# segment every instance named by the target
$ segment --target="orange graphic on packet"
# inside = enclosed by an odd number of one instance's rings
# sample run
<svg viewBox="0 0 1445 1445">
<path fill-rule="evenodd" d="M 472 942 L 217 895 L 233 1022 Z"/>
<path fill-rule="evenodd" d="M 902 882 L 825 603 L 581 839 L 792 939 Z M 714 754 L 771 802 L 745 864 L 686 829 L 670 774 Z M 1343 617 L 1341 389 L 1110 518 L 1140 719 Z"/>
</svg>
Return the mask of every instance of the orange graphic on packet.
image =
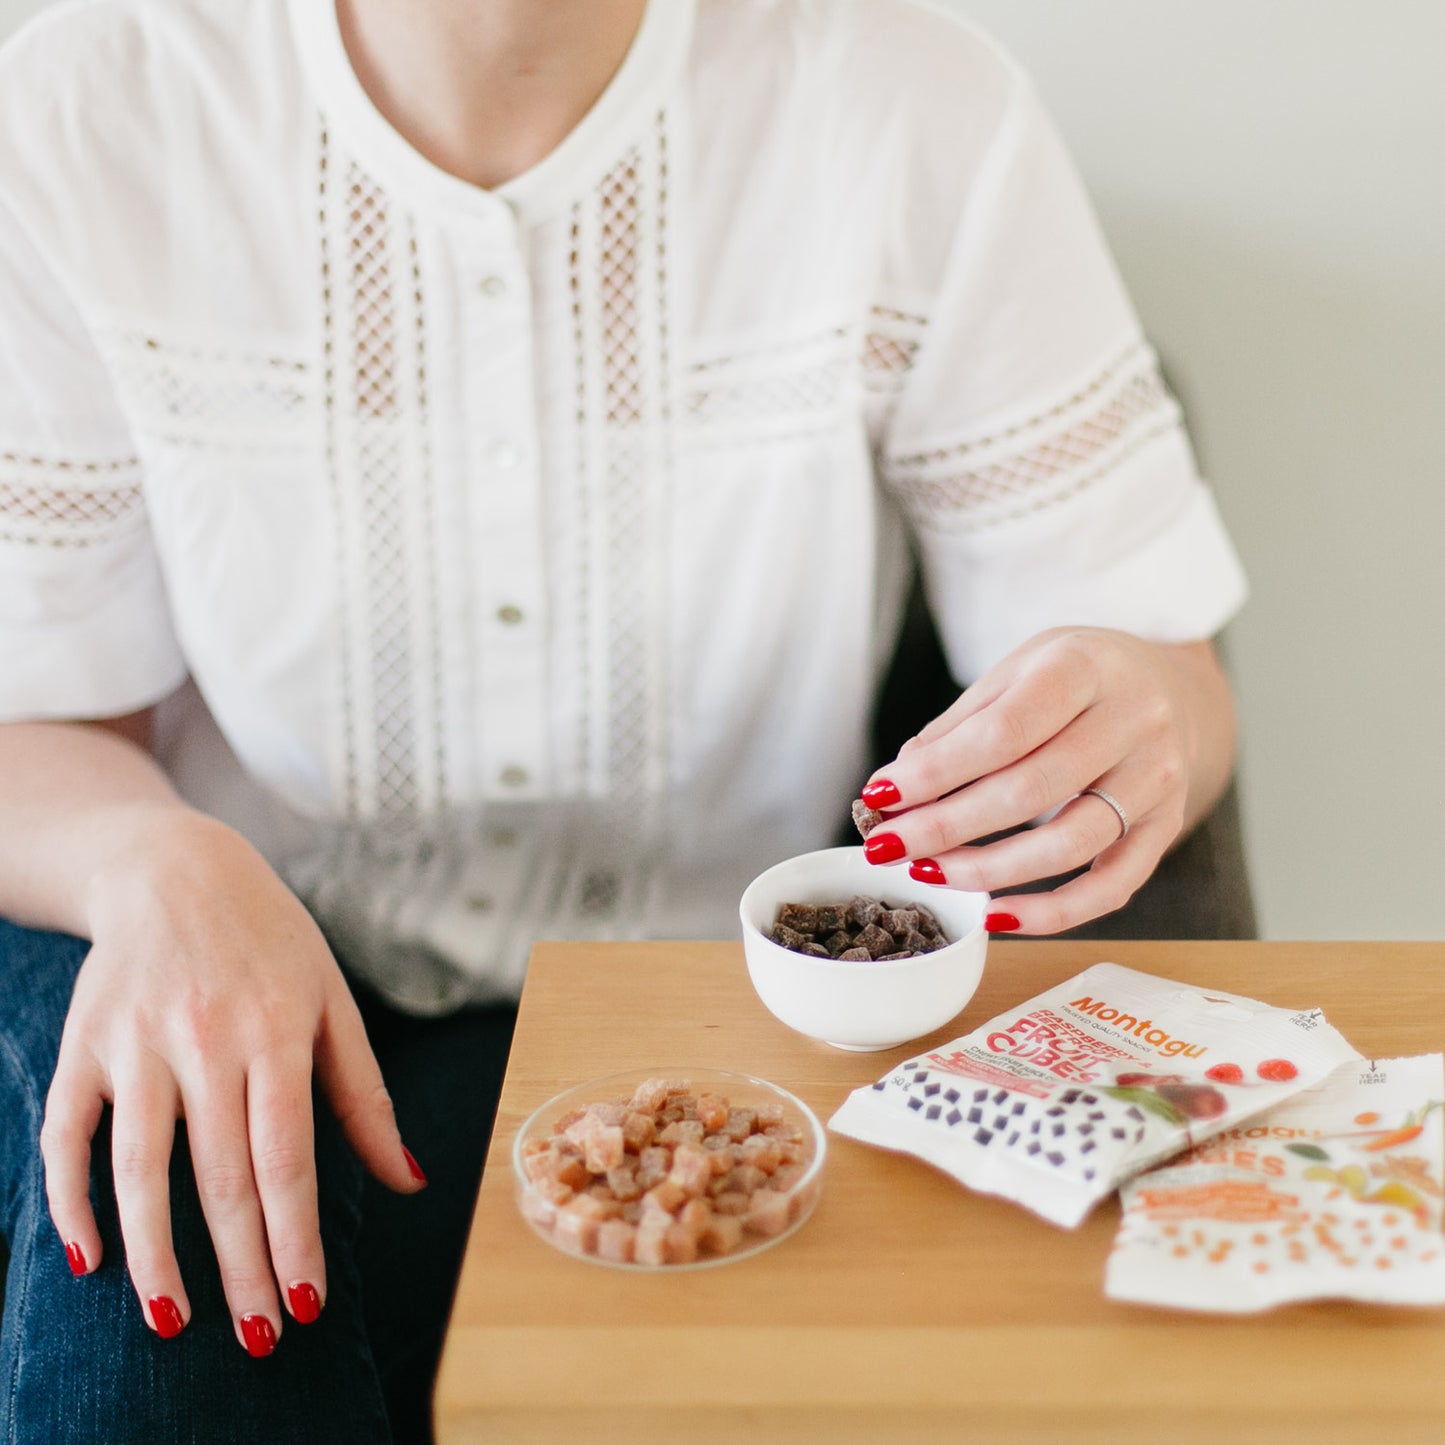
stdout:
<svg viewBox="0 0 1445 1445">
<path fill-rule="evenodd" d="M 1295 1301 L 1339 1297 L 1398 1304 L 1445 1304 L 1445 1247 L 1441 1246 L 1440 1202 L 1445 1189 L 1439 1100 L 1445 1092 L 1445 1059 L 1438 1055 L 1389 1061 L 1388 1091 L 1383 1067 L 1359 1077 L 1351 1066 L 1320 1087 L 1207 1141 L 1151 1178 L 1146 1173 L 1123 1190 L 1124 1216 L 1109 1267 L 1109 1296 L 1238 1315 Z"/>
<path fill-rule="evenodd" d="M 1299 1196 L 1276 1192 L 1263 1182 L 1231 1180 L 1182 1188 L 1157 1188 L 1141 1187 L 1134 1208 L 1143 1211 L 1152 1221 L 1204 1219 L 1235 1223 L 1277 1222 L 1294 1223 L 1306 1221 L 1309 1217 L 1300 1207 Z"/>
</svg>

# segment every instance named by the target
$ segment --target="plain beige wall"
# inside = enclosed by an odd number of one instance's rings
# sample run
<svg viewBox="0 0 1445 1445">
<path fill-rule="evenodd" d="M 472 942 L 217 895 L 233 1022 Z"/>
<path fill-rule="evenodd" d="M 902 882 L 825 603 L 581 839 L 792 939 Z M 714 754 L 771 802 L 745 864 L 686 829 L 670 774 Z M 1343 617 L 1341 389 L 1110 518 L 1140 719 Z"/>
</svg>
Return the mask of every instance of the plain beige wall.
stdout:
<svg viewBox="0 0 1445 1445">
<path fill-rule="evenodd" d="M 1083 167 L 1147 325 L 1186 404 L 1200 453 L 1250 570 L 1254 599 L 1227 639 L 1243 712 L 1245 817 L 1264 930 L 1269 937 L 1445 938 L 1445 660 L 1438 640 L 1445 590 L 1440 556 L 1445 527 L 1445 93 L 1437 77 L 1445 48 L 1445 5 L 1436 0 L 948 0 L 1004 40 L 1035 75 Z M 0 35 L 41 6 L 38 0 L 0 0 Z"/>
<path fill-rule="evenodd" d="M 1139 306 L 1186 406 L 1201 457 L 1247 562 L 1254 598 L 1227 638 L 1241 701 L 1246 832 L 1267 937 L 1445 938 L 1445 670 L 1439 638 L 1445 613 L 1445 173 L 1444 4 L 1418 0 L 953 0 L 1009 46 L 1037 78 L 1083 167 Z"/>
</svg>

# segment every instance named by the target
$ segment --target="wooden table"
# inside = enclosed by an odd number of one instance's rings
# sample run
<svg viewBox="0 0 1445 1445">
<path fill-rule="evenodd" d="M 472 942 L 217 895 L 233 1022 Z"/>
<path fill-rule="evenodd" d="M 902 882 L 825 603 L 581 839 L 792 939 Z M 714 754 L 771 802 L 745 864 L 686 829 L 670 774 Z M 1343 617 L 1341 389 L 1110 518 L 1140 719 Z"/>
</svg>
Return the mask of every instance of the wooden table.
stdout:
<svg viewBox="0 0 1445 1445">
<path fill-rule="evenodd" d="M 716 1066 L 762 1075 L 798 1092 L 825 1121 L 848 1092 L 925 1046 L 865 1055 L 843 1053 L 795 1035 L 766 1014 L 747 981 L 740 944 L 542 944 L 535 952 L 440 1375 L 435 1412 L 441 1442 L 586 1442 L 590 1445 L 759 1441 L 838 1445 L 854 1442 L 1236 1442 L 1445 1442 L 1445 1313 L 1334 1304 L 1299 1306 L 1246 1320 L 1188 1316 L 1113 1303 L 1102 1296 L 1103 1269 L 1119 1211 L 1109 1200 L 1075 1233 L 1059 1231 L 1003 1201 L 972 1194 L 923 1164 L 831 1135 L 822 1199 L 810 1222 L 776 1247 L 736 1265 L 674 1275 L 631 1275 L 568 1258 L 532 1235 L 515 1210 L 509 1153 L 516 1127 L 531 1110 L 567 1085 L 634 1066 Z M 1319 1006 L 1360 1050 L 1383 1057 L 1445 1047 L 1445 944 L 1094 943 L 994 941 L 983 983 L 964 1015 L 925 1042 L 935 1046 L 1101 959 L 1293 1007 Z"/>
</svg>

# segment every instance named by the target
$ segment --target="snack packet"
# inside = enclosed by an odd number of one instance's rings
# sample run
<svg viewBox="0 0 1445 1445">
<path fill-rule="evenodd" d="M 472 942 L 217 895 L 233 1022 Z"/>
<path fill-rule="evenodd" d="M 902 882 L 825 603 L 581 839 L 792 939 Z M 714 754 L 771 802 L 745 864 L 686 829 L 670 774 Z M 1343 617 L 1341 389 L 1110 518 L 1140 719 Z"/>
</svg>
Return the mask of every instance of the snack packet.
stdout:
<svg viewBox="0 0 1445 1445">
<path fill-rule="evenodd" d="M 979 1191 L 1013 1199 L 1056 1225 L 1075 1227 L 1097 1201 L 1144 1168 L 1284 1100 L 1359 1055 L 1315 1010 L 1291 1011 L 1238 996 L 1212 993 L 1104 962 L 935 1051 L 905 1062 L 880 1082 L 853 1092 L 829 1122 L 832 1129 L 865 1142 L 916 1155 Z"/>
<path fill-rule="evenodd" d="M 1123 1218 L 1107 1268 L 1106 1293 L 1120 1300 L 1230 1313 L 1253 1312 L 1298 1299 L 1346 1298 L 1383 1303 L 1445 1304 L 1445 1243 L 1441 1234 L 1442 1189 L 1445 1185 L 1445 1135 L 1440 1106 L 1445 1097 L 1445 1058 L 1433 1055 L 1349 1065 L 1244 1127 L 1231 1128 L 1179 1161 L 1137 1178 L 1123 1190 Z"/>
</svg>

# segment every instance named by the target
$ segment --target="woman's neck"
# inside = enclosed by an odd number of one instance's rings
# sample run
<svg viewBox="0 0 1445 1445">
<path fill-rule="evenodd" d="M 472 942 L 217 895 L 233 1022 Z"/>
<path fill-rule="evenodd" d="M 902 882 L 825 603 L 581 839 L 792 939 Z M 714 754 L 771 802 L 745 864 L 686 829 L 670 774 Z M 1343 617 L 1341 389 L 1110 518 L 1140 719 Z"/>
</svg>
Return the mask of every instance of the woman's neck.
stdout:
<svg viewBox="0 0 1445 1445">
<path fill-rule="evenodd" d="M 387 120 L 417 151 L 448 172 L 481 187 L 494 188 L 539 163 L 574 129 L 614 77 L 640 26 L 647 0 L 312 0 L 316 3 L 336 3 L 346 50 L 361 85 Z"/>
</svg>

